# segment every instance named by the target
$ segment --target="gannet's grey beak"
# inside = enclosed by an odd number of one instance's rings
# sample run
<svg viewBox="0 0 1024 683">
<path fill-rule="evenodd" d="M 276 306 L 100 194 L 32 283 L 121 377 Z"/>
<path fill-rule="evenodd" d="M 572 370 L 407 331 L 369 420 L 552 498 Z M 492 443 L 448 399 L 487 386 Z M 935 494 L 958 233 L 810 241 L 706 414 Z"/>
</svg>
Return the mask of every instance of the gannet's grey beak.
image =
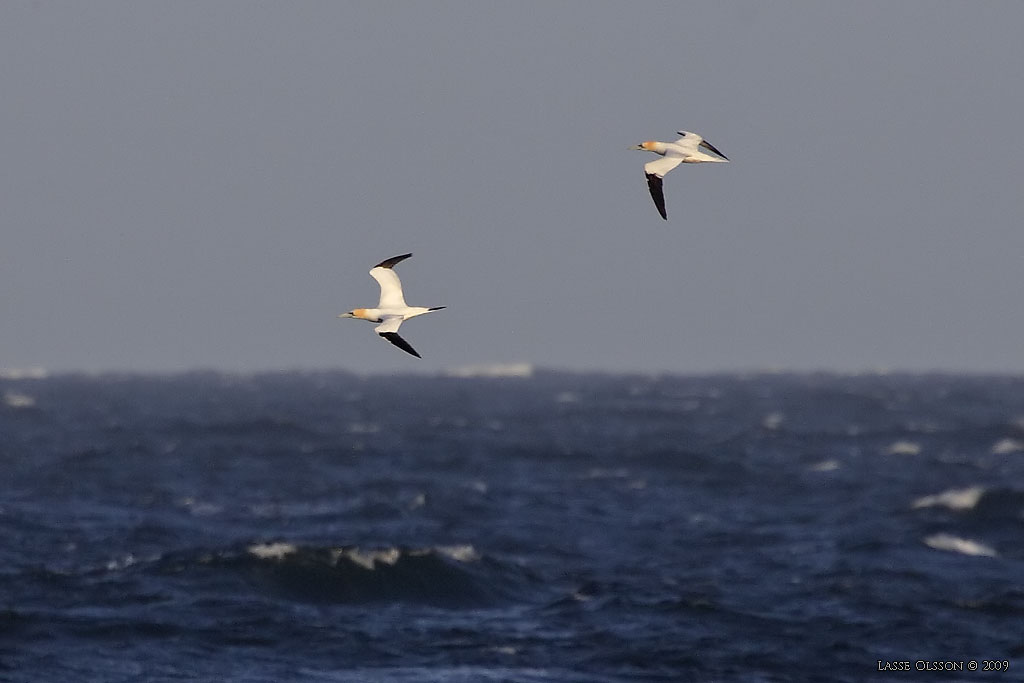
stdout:
<svg viewBox="0 0 1024 683">
<path fill-rule="evenodd" d="M 635 145 L 630 147 L 627 149 L 634 150 L 643 150 L 644 148 L 640 145 Z"/>
<path fill-rule="evenodd" d="M 344 313 L 337 316 L 339 318 L 353 318 L 354 316 L 350 313 Z"/>
</svg>

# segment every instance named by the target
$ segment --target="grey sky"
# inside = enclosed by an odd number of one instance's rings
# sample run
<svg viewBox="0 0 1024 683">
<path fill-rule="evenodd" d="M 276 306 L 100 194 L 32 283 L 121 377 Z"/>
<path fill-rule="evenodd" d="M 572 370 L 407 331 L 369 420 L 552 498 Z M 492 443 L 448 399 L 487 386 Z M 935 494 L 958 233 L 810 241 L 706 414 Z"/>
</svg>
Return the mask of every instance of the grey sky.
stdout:
<svg viewBox="0 0 1024 683">
<path fill-rule="evenodd" d="M 435 371 L 469 364 L 524 361 L 555 368 L 689 372 L 740 369 L 932 369 L 1024 372 L 1024 87 L 1024 2 L 718 2 L 701 3 L 253 2 L 25 2 L 0 4 L 0 367 L 102 370 L 337 368 L 371 371 Z M 425 357 L 420 362 L 374 337 L 371 324 L 334 317 L 356 306 L 375 304 L 378 290 L 366 272 L 375 262 L 410 250 L 416 255 L 399 266 L 410 304 L 450 308 L 404 325 L 403 334 Z M 729 164 L 680 167 L 664 180 L 670 221 L 661 221 L 647 192 L 641 165 L 654 157 L 627 148 L 646 139 L 672 140 L 677 129 L 699 131 L 733 161 Z"/>
</svg>

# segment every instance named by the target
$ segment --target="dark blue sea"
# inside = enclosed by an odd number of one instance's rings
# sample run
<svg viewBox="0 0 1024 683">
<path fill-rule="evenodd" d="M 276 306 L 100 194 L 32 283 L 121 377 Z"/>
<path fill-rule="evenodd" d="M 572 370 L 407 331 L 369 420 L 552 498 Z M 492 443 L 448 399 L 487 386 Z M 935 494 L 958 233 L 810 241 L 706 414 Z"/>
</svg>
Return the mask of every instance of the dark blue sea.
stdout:
<svg viewBox="0 0 1024 683">
<path fill-rule="evenodd" d="M 5 376 L 0 385 L 0 680 L 33 682 L 144 681 L 512 682 L 725 681 L 1024 681 L 1024 376 L 770 374 L 687 376 L 598 375 L 537 371 L 514 377 L 360 376 L 344 373 Z"/>
</svg>

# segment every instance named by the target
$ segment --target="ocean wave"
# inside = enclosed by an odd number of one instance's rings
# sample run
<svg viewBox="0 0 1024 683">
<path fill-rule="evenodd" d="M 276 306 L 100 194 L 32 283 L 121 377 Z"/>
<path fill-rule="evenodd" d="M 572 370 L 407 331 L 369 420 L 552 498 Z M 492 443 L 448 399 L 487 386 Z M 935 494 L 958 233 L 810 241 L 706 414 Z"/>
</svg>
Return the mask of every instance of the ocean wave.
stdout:
<svg viewBox="0 0 1024 683">
<path fill-rule="evenodd" d="M 219 554 L 210 558 L 209 563 L 239 570 L 256 586 L 287 598 L 320 603 L 404 602 L 447 607 L 483 606 L 513 599 L 528 577 L 517 567 L 483 556 L 471 545 L 432 546 L 423 548 L 387 547 L 382 548 L 307 546 L 278 541 L 248 545 L 242 553 Z"/>
<path fill-rule="evenodd" d="M 1004 438 L 994 443 L 990 451 L 994 454 L 1006 454 L 1024 451 L 1024 441 L 1018 439 L 1008 438 Z"/>
<path fill-rule="evenodd" d="M 532 592 L 545 586 L 529 569 L 482 554 L 473 545 L 461 544 L 414 547 L 385 546 L 379 547 L 306 545 L 284 541 L 267 541 L 226 549 L 191 549 L 144 555 L 125 552 L 76 567 L 64 563 L 37 570 L 37 578 L 47 582 L 58 580 L 74 583 L 82 581 L 95 588 L 97 581 L 119 584 L 130 576 L 136 579 L 176 576 L 187 583 L 196 581 L 198 586 L 234 584 L 237 592 L 255 591 L 267 597 L 317 604 L 407 603 L 454 609 L 495 606 L 529 599 Z"/>
<path fill-rule="evenodd" d="M 1024 492 L 1013 488 L 999 487 L 986 488 L 981 486 L 972 486 L 960 489 L 951 489 L 935 494 L 919 497 L 912 502 L 912 509 L 943 507 L 956 512 L 967 514 L 970 518 L 978 520 L 1018 520 L 1024 517 Z"/>
<path fill-rule="evenodd" d="M 918 443 L 906 440 L 900 440 L 891 444 L 885 450 L 885 455 L 917 455 L 921 453 L 921 447 Z"/>
<path fill-rule="evenodd" d="M 72 581 L 83 579 L 91 581 L 104 576 L 113 581 L 121 581 L 125 575 L 178 576 L 187 581 L 193 578 L 203 585 L 210 585 L 211 572 L 230 582 L 237 580 L 236 587 L 240 591 L 253 590 L 265 596 L 310 603 L 331 604 L 405 603 L 455 609 L 497 605 L 526 599 L 532 589 L 544 586 L 526 568 L 483 555 L 472 545 L 440 545 L 425 547 L 310 546 L 286 541 L 249 543 L 239 548 L 216 550 L 182 550 L 142 557 L 127 552 L 79 569 L 64 566 L 42 571 L 42 576 Z"/>
<path fill-rule="evenodd" d="M 944 533 L 938 533 L 926 537 L 923 541 L 926 545 L 934 549 L 958 553 L 970 556 L 995 558 L 999 556 L 998 552 L 992 547 L 976 541 L 959 537 Z"/>
<path fill-rule="evenodd" d="M 914 501 L 912 507 L 916 509 L 921 508 L 940 506 L 946 507 L 952 510 L 964 510 L 974 508 L 986 490 L 980 486 L 973 486 L 962 489 L 950 489 L 941 493 L 920 497 Z"/>
</svg>

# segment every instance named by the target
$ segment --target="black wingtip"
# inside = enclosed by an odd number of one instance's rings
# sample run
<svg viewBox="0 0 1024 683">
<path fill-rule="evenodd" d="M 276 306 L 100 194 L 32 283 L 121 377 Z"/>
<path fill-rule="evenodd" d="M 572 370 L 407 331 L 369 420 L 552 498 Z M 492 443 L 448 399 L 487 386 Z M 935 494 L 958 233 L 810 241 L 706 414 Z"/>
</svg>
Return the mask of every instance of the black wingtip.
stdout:
<svg viewBox="0 0 1024 683">
<path fill-rule="evenodd" d="M 392 344 L 406 352 L 418 358 L 422 358 L 418 352 L 401 337 L 396 332 L 385 332 L 377 334 Z"/>
<path fill-rule="evenodd" d="M 728 157 L 723 154 L 710 143 L 706 140 L 703 140 L 700 144 L 705 147 L 709 150 L 723 159 L 729 161 Z"/>
<path fill-rule="evenodd" d="M 667 215 L 662 185 L 662 178 L 655 174 L 645 174 L 647 179 L 650 193 L 658 211 L 663 219 L 667 221 Z"/>
<path fill-rule="evenodd" d="M 384 268 L 391 268 L 398 263 L 412 256 L 412 253 L 408 253 L 401 255 L 397 256 L 387 259 L 376 265 L 373 267 L 375 268 L 379 267 Z"/>
</svg>

